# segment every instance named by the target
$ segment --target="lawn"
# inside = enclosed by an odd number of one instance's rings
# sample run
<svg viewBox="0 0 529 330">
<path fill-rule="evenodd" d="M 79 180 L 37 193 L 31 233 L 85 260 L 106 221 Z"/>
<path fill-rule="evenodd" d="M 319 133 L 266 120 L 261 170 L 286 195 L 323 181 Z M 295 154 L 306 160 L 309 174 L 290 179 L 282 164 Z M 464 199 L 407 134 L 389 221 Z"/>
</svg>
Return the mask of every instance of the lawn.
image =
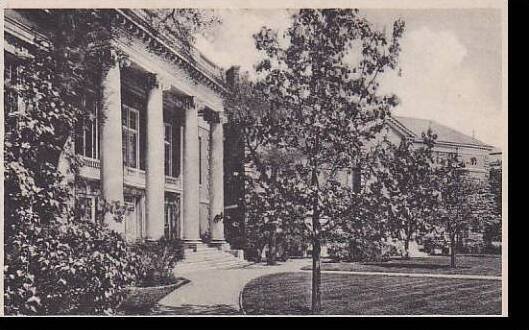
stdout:
<svg viewBox="0 0 529 330">
<path fill-rule="evenodd" d="M 385 262 L 372 263 L 348 262 L 334 262 L 326 261 L 322 262 L 322 270 L 333 271 L 355 271 L 378 272 L 420 273 L 443 274 L 487 275 L 492 276 L 501 276 L 501 256 L 471 256 L 459 255 L 456 260 L 457 268 L 450 268 L 450 258 L 447 256 L 432 256 L 424 258 L 410 258 L 409 260 L 395 259 Z M 310 271 L 310 266 L 302 268 Z"/>
<path fill-rule="evenodd" d="M 343 315 L 494 315 L 501 314 L 501 282 L 492 280 L 480 280 L 383 276 L 379 275 L 371 276 L 335 273 L 322 273 L 322 314 Z M 242 296 L 244 309 L 247 314 L 265 314 L 269 315 L 286 314 L 310 314 L 311 292 L 311 275 L 308 271 L 267 275 L 253 280 L 245 286 Z"/>
</svg>

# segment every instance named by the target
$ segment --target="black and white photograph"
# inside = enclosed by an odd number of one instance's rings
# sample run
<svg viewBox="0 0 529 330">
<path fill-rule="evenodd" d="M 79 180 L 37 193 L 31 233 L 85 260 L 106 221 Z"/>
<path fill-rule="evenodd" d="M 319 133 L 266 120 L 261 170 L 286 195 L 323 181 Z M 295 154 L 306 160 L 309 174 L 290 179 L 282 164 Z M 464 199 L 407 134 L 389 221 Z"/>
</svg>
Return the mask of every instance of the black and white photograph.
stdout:
<svg viewBox="0 0 529 330">
<path fill-rule="evenodd" d="M 5 316 L 392 316 L 507 316 L 507 1 L 273 1 L 269 3 L 253 1 L 138 1 L 83 1 L 65 5 L 64 1 L 37 1 L 5 1 L 0 9 L 3 32 L 1 140 L 3 177 L 1 210 L 3 259 L 1 313 Z"/>
</svg>

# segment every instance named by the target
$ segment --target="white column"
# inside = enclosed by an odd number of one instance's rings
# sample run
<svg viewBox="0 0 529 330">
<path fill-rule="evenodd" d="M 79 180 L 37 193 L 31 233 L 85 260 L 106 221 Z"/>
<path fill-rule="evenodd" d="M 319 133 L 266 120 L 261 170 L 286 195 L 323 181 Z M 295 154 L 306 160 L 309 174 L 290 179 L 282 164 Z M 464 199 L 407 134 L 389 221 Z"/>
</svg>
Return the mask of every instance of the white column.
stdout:
<svg viewBox="0 0 529 330">
<path fill-rule="evenodd" d="M 198 123 L 198 112 L 197 105 L 194 99 L 190 97 L 185 112 L 184 143 L 183 168 L 183 225 L 184 241 L 188 243 L 200 243 L 199 226 L 199 168 Z"/>
<path fill-rule="evenodd" d="M 209 191 L 210 197 L 210 229 L 212 237 L 212 241 L 215 243 L 225 243 L 223 220 L 215 220 L 215 216 L 220 217 L 224 212 L 224 186 L 223 177 L 224 173 L 223 164 L 223 125 L 222 120 L 217 120 L 220 118 L 214 118 L 210 124 L 210 155 L 209 159 L 210 177 L 210 187 Z"/>
<path fill-rule="evenodd" d="M 163 113 L 163 89 L 164 87 L 156 76 L 148 76 L 148 82 L 149 92 L 147 101 L 146 144 L 146 229 L 147 239 L 153 240 L 157 240 L 163 237 L 164 233 L 164 188 L 165 184 L 164 165 L 164 136 Z"/>
<path fill-rule="evenodd" d="M 111 52 L 111 57 L 109 65 L 104 69 L 102 81 L 102 111 L 104 118 L 101 128 L 101 175 L 102 193 L 105 200 L 110 203 L 119 202 L 121 206 L 124 204 L 123 189 L 123 170 L 122 147 L 121 99 L 121 91 L 120 68 L 118 59 L 115 53 Z M 110 228 L 124 234 L 124 224 L 115 222 L 112 214 L 108 213 L 104 217 Z"/>
</svg>

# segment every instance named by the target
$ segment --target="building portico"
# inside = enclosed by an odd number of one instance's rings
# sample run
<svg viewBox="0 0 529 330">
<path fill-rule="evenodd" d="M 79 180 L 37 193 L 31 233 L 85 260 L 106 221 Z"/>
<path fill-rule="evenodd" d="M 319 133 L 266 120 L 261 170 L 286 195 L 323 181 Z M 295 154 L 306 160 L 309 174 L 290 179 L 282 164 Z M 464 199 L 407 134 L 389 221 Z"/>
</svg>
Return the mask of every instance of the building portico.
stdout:
<svg viewBox="0 0 529 330">
<path fill-rule="evenodd" d="M 129 239 L 145 239 L 156 240 L 168 235 L 167 230 L 177 232 L 169 236 L 178 238 L 188 245 L 201 244 L 201 232 L 209 232 L 216 243 L 225 243 L 222 222 L 217 220 L 223 212 L 223 150 L 222 111 L 212 109 L 196 96 L 184 94 L 172 84 L 170 79 L 157 72 L 147 72 L 129 58 L 125 67 L 114 53 L 110 52 L 110 63 L 102 75 L 102 112 L 105 118 L 99 129 L 101 133 L 101 149 L 100 170 L 102 198 L 108 202 L 119 202 L 134 210 L 126 214 L 126 220 L 123 225 L 115 223 L 110 217 L 106 220 L 117 230 L 125 233 Z M 131 106 L 126 96 L 130 93 L 136 93 L 138 97 L 144 96 L 145 108 Z M 127 185 L 144 192 L 135 203 L 125 198 Z M 201 228 L 201 199 L 205 200 L 208 210 L 205 221 L 209 228 Z M 181 212 L 169 216 L 167 208 L 173 202 Z M 177 217 L 175 228 L 171 228 L 170 216 Z M 172 193 L 168 197 L 174 196 L 176 200 L 166 202 L 166 193 Z M 174 130 L 182 138 L 173 140 Z M 139 146 L 143 138 L 145 142 L 144 152 Z M 132 135 L 132 129 L 136 129 L 140 133 Z M 182 163 L 173 167 L 174 161 Z M 174 145 L 179 139 L 181 146 Z M 181 166 L 182 170 L 173 171 Z"/>
<path fill-rule="evenodd" d="M 183 45 L 170 35 L 158 33 L 149 26 L 148 17 L 144 10 L 108 10 L 109 37 L 95 42 L 93 46 L 101 65 L 94 75 L 94 87 L 80 96 L 87 116 L 76 124 L 73 147 L 82 162 L 75 180 L 75 202 L 80 218 L 106 222 L 111 229 L 123 234 L 129 241 L 168 239 L 181 242 L 192 247 L 204 242 L 220 245 L 225 243 L 223 223 L 224 205 L 224 164 L 223 147 L 224 101 L 229 92 L 225 72 L 192 47 Z M 32 38 L 46 39 L 47 27 L 34 20 L 35 15 L 50 15 L 45 12 L 12 11 L 6 18 L 7 51 L 5 63 L 10 72 L 16 73 L 21 49 L 26 53 L 33 47 Z M 17 96 L 10 96 L 9 109 L 17 107 Z M 123 214 L 124 221 L 115 221 L 115 214 Z"/>
</svg>

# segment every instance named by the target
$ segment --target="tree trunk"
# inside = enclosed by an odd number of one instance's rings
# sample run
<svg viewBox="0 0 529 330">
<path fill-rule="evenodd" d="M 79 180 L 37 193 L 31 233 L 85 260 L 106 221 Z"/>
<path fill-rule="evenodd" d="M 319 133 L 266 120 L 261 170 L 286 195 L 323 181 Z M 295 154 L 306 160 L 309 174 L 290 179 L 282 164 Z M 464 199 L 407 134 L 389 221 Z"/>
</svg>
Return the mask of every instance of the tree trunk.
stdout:
<svg viewBox="0 0 529 330">
<path fill-rule="evenodd" d="M 275 226 L 271 225 L 270 233 L 269 238 L 269 246 L 267 260 L 267 264 L 270 265 L 275 265 L 276 263 L 276 233 Z"/>
<path fill-rule="evenodd" d="M 456 241 L 454 235 L 451 236 L 451 241 L 450 266 L 452 268 L 456 268 Z"/>
<path fill-rule="evenodd" d="M 257 254 L 256 258 L 257 263 L 261 263 L 262 259 L 262 250 L 261 248 L 257 248 Z"/>
<path fill-rule="evenodd" d="M 405 240 L 404 244 L 405 252 L 404 259 L 410 259 L 409 252 L 409 241 L 410 241 L 408 237 Z"/>
<path fill-rule="evenodd" d="M 321 231 L 320 214 L 318 206 L 319 205 L 318 194 L 316 190 L 313 197 L 312 214 L 313 244 L 312 259 L 312 309 L 311 307 L 312 314 L 317 315 L 321 313 L 321 262 L 320 258 L 321 250 Z M 317 171 L 313 168 L 312 175 L 311 184 L 317 188 L 318 182 Z"/>
<path fill-rule="evenodd" d="M 320 258 L 321 248 L 321 243 L 319 237 L 315 235 L 313 239 L 312 264 L 312 314 L 316 315 L 320 314 L 321 310 L 321 262 Z"/>
</svg>

